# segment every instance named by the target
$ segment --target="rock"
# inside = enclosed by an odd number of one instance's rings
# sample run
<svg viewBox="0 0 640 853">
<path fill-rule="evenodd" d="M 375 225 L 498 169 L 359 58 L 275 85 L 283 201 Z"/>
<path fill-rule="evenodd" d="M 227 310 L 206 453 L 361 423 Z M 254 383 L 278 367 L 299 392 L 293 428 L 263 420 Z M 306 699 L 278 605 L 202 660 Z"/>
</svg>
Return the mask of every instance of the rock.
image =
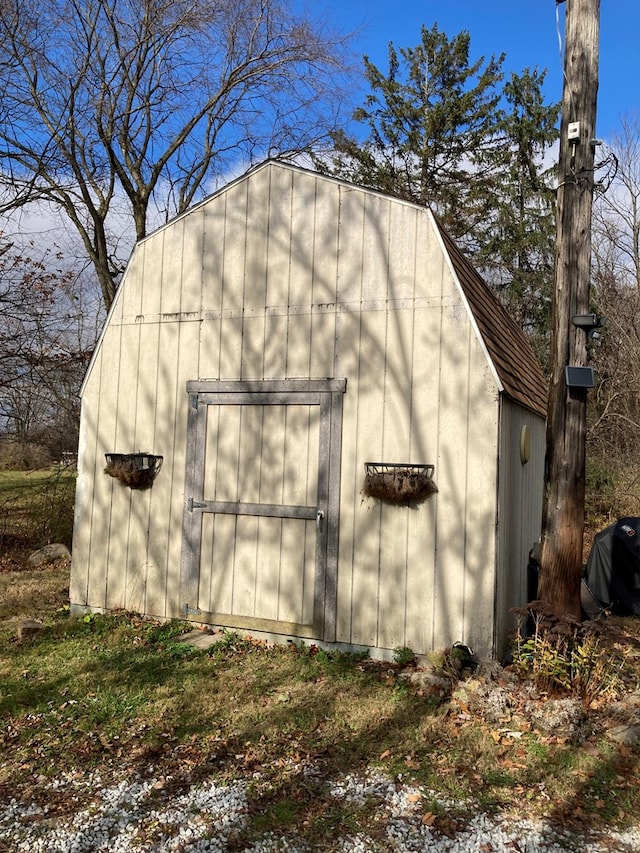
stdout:
<svg viewBox="0 0 640 853">
<path fill-rule="evenodd" d="M 484 699 L 483 704 L 479 707 L 488 723 L 498 723 L 511 715 L 512 700 L 508 691 L 499 686 L 495 686 L 484 694 Z"/>
<path fill-rule="evenodd" d="M 198 649 L 204 650 L 208 649 L 213 645 L 220 641 L 220 636 L 198 629 L 194 629 L 177 637 L 176 642 L 188 643 Z"/>
<path fill-rule="evenodd" d="M 417 688 L 429 691 L 443 691 L 448 692 L 451 688 L 451 681 L 429 670 L 419 670 L 414 672 L 401 673 L 400 677 L 408 681 Z"/>
<path fill-rule="evenodd" d="M 497 660 L 481 660 L 476 670 L 475 675 L 476 678 L 497 682 L 502 679 L 516 681 L 515 676 L 510 675 Z"/>
<path fill-rule="evenodd" d="M 34 552 L 29 556 L 28 561 L 30 566 L 36 568 L 56 561 L 62 559 L 71 560 L 71 554 L 68 548 L 64 544 L 58 543 L 52 543 Z"/>
<path fill-rule="evenodd" d="M 612 726 L 615 722 L 619 725 L 640 725 L 640 707 L 637 702 L 637 694 L 635 692 L 627 696 L 624 696 L 618 701 L 606 705 L 603 709 L 603 716 L 609 721 Z"/>
<path fill-rule="evenodd" d="M 636 745 L 640 742 L 640 726 L 636 725 L 618 725 L 607 731 L 607 736 L 618 743 L 629 746 Z"/>
<path fill-rule="evenodd" d="M 560 699 L 549 699 L 537 707 L 532 715 L 532 722 L 542 733 L 564 736 L 569 738 L 574 737 L 585 721 L 586 715 L 582 702 L 576 698 L 568 697 Z"/>
<path fill-rule="evenodd" d="M 640 709 L 640 690 L 636 690 L 624 697 L 624 703 L 630 708 Z"/>
<path fill-rule="evenodd" d="M 22 641 L 34 638 L 44 630 L 44 625 L 41 623 L 34 620 L 24 620 L 18 624 L 18 640 Z"/>
<path fill-rule="evenodd" d="M 451 695 L 451 700 L 461 705 L 468 705 L 470 700 L 467 691 L 463 688 L 457 688 Z"/>
<path fill-rule="evenodd" d="M 471 714 L 491 724 L 501 722 L 511 717 L 511 698 L 507 690 L 497 685 L 478 678 L 472 678 L 467 681 L 452 694 L 452 700 L 465 707 Z"/>
</svg>

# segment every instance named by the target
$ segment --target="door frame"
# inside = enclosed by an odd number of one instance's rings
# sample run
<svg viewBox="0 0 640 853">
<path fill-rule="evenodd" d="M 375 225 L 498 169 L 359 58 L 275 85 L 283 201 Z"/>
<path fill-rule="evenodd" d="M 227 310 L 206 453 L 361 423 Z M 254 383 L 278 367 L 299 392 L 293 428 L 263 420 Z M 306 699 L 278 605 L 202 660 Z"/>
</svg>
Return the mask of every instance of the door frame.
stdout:
<svg viewBox="0 0 640 853">
<path fill-rule="evenodd" d="M 336 642 L 337 583 L 343 395 L 346 391 L 346 379 L 291 380 L 193 380 L 186 382 L 189 401 L 187 420 L 184 511 L 180 582 L 181 617 L 217 625 L 318 639 Z M 202 521 L 203 512 L 243 515 L 313 519 L 317 523 L 314 577 L 313 616 L 311 625 L 201 611 L 198 607 Z M 222 405 L 319 405 L 319 430 L 317 506 L 309 507 L 204 500 L 205 451 L 208 407 Z"/>
</svg>

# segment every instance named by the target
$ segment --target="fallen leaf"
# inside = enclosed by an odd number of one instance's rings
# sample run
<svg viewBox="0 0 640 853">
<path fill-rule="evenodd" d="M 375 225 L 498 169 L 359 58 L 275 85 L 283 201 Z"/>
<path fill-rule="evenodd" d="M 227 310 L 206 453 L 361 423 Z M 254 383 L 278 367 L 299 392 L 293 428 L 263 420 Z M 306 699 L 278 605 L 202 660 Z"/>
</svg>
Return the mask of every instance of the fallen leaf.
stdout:
<svg viewBox="0 0 640 853">
<path fill-rule="evenodd" d="M 108 740 L 104 733 L 100 733 L 99 736 L 99 740 L 103 747 L 109 751 L 111 751 L 113 748 L 111 744 Z"/>
<path fill-rule="evenodd" d="M 436 819 L 436 815 L 431 812 L 427 812 L 422 816 L 421 820 L 422 824 L 427 826 L 431 826 L 435 823 Z"/>
<path fill-rule="evenodd" d="M 391 751 L 387 749 L 379 756 L 380 761 L 390 757 L 391 755 Z"/>
</svg>

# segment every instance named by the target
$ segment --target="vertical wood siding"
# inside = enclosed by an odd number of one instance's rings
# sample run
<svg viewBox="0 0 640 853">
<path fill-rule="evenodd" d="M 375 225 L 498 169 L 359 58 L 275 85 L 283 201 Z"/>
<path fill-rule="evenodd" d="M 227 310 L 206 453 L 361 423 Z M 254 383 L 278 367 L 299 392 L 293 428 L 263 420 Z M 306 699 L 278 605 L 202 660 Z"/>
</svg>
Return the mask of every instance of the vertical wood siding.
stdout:
<svg viewBox="0 0 640 853">
<path fill-rule="evenodd" d="M 499 575 L 496 593 L 498 621 L 497 628 L 498 652 L 503 638 L 515 630 L 516 620 L 510 609 L 523 607 L 527 602 L 527 566 L 529 552 L 540 536 L 542 517 L 544 460 L 546 447 L 545 425 L 542 421 L 520 406 L 506 400 L 502 402 L 500 469 L 499 515 L 500 520 L 499 537 L 500 564 L 504 569 Z M 531 435 L 531 454 L 528 462 L 523 464 L 520 455 L 520 435 L 523 427 L 528 427 Z"/>
<path fill-rule="evenodd" d="M 273 163 L 246 176 L 136 246 L 85 385 L 72 584 L 72 603 L 94 607 L 131 607 L 158 616 L 180 615 L 179 573 L 185 486 L 185 454 L 188 401 L 185 384 L 192 379 L 278 379 L 344 377 L 348 383 L 344 403 L 336 641 L 389 649 L 406 644 L 419 653 L 460 640 L 489 652 L 494 633 L 499 393 L 426 210 Z M 434 463 L 438 494 L 418 508 L 382 506 L 361 496 L 366 461 Z M 136 493 L 103 474 L 105 451 L 162 453 L 165 463 L 152 489 Z M 217 516 L 206 521 L 201 560 L 217 566 L 234 539 L 236 518 Z M 263 452 L 284 460 L 297 451 L 287 446 L 283 412 L 271 411 L 263 427 Z M 271 567 L 252 586 L 267 604 L 276 601 L 277 586 L 294 582 Z M 230 605 L 240 594 L 220 567 L 214 595 Z M 224 429 L 211 435 L 236 435 L 242 413 L 227 411 Z M 301 547 L 286 524 L 277 521 L 283 549 Z M 258 542 L 271 520 L 244 519 Z M 211 487 L 218 493 L 235 482 L 223 475 Z M 294 495 L 297 485 L 284 476 L 281 495 Z M 224 465 L 224 454 L 213 446 L 207 451 Z"/>
<path fill-rule="evenodd" d="M 240 516 L 206 513 L 202 522 L 198 606 L 204 613 L 220 613 L 265 620 L 303 624 L 313 623 L 313 591 L 315 560 L 315 536 L 309 522 L 287 518 Z M 269 406 L 253 405 L 207 406 L 204 488 L 204 500 L 298 506 L 314 506 L 317 494 L 317 466 L 319 442 L 319 407 L 306 405 Z"/>
</svg>

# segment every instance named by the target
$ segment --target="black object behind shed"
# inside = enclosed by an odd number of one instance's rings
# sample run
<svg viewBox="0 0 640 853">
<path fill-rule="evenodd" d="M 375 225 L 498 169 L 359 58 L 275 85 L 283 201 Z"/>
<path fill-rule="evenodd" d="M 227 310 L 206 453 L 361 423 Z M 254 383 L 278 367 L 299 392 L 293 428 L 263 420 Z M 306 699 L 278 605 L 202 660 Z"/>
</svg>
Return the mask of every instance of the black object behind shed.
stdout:
<svg viewBox="0 0 640 853">
<path fill-rule="evenodd" d="M 624 517 L 595 536 L 587 563 L 584 580 L 589 590 L 603 608 L 609 608 L 613 612 L 620 615 L 640 615 L 640 517 Z"/>
</svg>

